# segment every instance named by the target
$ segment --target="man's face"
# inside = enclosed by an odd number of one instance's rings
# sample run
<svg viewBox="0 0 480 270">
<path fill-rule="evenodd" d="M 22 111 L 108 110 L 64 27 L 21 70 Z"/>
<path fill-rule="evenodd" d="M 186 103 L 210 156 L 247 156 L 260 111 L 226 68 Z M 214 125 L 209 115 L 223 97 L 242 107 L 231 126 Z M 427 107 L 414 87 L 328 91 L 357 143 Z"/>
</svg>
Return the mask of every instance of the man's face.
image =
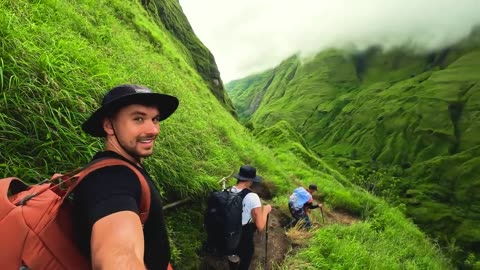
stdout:
<svg viewBox="0 0 480 270">
<path fill-rule="evenodd" d="M 116 115 L 111 121 L 111 131 L 106 128 L 107 136 L 111 137 L 116 135 L 118 142 L 127 153 L 135 159 L 143 158 L 152 155 L 153 151 L 154 142 L 160 130 L 159 119 L 159 111 L 156 107 L 152 107 L 143 105 L 134 104 L 125 107 L 119 110 Z"/>
</svg>

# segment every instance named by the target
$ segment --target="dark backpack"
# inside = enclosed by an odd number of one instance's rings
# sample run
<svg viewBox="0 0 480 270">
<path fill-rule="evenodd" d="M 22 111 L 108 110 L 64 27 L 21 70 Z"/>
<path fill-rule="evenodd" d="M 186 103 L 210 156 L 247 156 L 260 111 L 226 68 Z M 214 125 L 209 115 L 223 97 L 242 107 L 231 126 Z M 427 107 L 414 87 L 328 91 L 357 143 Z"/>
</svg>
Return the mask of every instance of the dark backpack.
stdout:
<svg viewBox="0 0 480 270">
<path fill-rule="evenodd" d="M 207 210 L 204 219 L 204 224 L 206 228 L 207 235 L 206 250 L 209 253 L 220 256 L 229 255 L 233 255 L 241 239 L 242 225 L 242 216 L 243 200 L 247 194 L 251 192 L 249 189 L 244 189 L 238 193 L 231 192 L 228 188 L 224 190 L 210 193 L 207 203 Z"/>
</svg>

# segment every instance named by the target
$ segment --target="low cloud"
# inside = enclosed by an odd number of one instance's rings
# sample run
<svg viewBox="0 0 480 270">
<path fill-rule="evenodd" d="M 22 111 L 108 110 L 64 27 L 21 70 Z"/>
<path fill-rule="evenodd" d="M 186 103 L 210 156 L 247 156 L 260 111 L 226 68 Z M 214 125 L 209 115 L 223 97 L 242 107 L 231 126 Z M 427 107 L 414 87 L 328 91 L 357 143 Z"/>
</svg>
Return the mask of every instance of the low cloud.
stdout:
<svg viewBox="0 0 480 270">
<path fill-rule="evenodd" d="M 243 0 L 239 1 L 227 0 L 180 0 L 183 9 L 197 35 L 214 55 L 222 77 L 225 82 L 243 77 L 278 65 L 282 60 L 295 53 L 309 55 L 329 47 L 354 47 L 360 49 L 373 45 L 380 45 L 389 48 L 406 44 L 421 50 L 430 50 L 440 48 L 451 44 L 468 35 L 473 26 L 480 24 L 480 0 L 474 0 L 366 0 L 362 1 L 352 0 Z"/>
</svg>

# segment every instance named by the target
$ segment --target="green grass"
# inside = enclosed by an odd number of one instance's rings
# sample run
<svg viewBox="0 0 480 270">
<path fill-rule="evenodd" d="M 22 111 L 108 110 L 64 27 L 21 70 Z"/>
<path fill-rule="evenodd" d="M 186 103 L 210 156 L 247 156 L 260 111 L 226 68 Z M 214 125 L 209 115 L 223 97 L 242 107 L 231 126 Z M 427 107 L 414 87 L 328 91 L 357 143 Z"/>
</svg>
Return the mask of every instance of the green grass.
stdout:
<svg viewBox="0 0 480 270">
<path fill-rule="evenodd" d="M 264 142 L 277 152 L 277 158 L 282 161 L 297 161 L 293 163 L 284 163 L 284 169 L 290 173 L 290 181 L 276 182 L 277 185 L 288 185 L 282 189 L 289 193 L 296 184 L 306 186 L 310 183 L 317 183 L 321 189 L 318 196 L 330 210 L 338 210 L 345 211 L 359 218 L 361 222 L 351 226 L 337 225 L 326 226 L 316 231 L 306 246 L 287 255 L 285 263 L 281 264 L 277 269 L 354 269 L 448 269 L 452 268 L 449 261 L 443 256 L 438 248 L 433 248 L 432 244 L 418 228 L 405 218 L 403 212 L 390 207 L 383 201 L 356 187 L 334 168 L 322 161 L 322 167 L 312 166 L 315 162 L 308 159 L 319 159 L 312 155 L 306 156 L 294 151 L 288 147 L 292 142 L 298 140 L 297 135 L 293 134 L 291 126 L 285 122 L 280 122 L 273 126 L 261 131 L 257 136 L 259 140 Z M 276 196 L 273 201 L 274 205 L 284 212 L 288 213 L 286 206 L 287 196 Z M 311 168 L 315 168 L 316 172 L 312 172 Z M 297 148 L 302 148 L 299 143 Z"/>
<path fill-rule="evenodd" d="M 251 132 L 239 124 L 224 106 L 212 93 L 210 87 L 198 70 L 199 61 L 192 61 L 192 54 L 179 40 L 149 6 L 148 12 L 136 1 L 68 1 L 54 0 L 40 1 L 0 1 L 0 90 L 0 177 L 16 176 L 30 183 L 38 182 L 57 172 L 66 172 L 86 164 L 95 152 L 102 149 L 102 141 L 85 135 L 79 126 L 96 108 L 106 90 L 120 83 L 141 83 L 156 91 L 176 95 L 180 100 L 179 110 L 170 118 L 161 124 L 161 132 L 153 155 L 145 164 L 160 191 L 165 204 L 189 197 L 191 203 L 166 211 L 174 264 L 180 269 L 196 269 L 200 261 L 195 252 L 204 238 L 202 214 L 207 193 L 211 190 L 220 188 L 216 181 L 237 171 L 241 164 L 249 163 L 257 167 L 259 172 L 272 187 L 278 207 L 285 207 L 285 198 L 295 186 L 316 182 L 321 188 L 321 197 L 329 208 L 347 211 L 366 221 L 363 226 L 372 249 L 380 250 L 383 246 L 371 238 L 376 236 L 370 228 L 369 219 L 383 212 L 377 206 L 381 201 L 353 185 L 338 171 L 331 167 L 305 146 L 296 130 L 286 124 L 277 130 L 265 130 L 266 136 L 253 137 Z M 431 260 L 448 267 L 434 245 L 424 244 L 425 252 L 408 259 L 421 266 L 424 253 L 432 254 Z M 425 236 L 415 231 L 408 231 L 405 244 L 410 245 L 425 240 Z M 283 71 L 287 78 L 277 84 L 286 86 L 293 76 L 295 61 L 291 58 L 292 64 Z M 359 232 L 355 228 L 343 231 L 334 231 L 330 234 L 353 237 Z M 381 253 L 377 256 L 394 262 L 401 254 L 396 251 L 392 253 Z M 164 3 L 174 10 L 178 3 L 172 0 Z M 310 261 L 299 253 L 291 259 Z M 274 139 L 279 145 L 269 144 L 267 137 Z M 408 221 L 398 212 L 396 220 Z M 335 103 L 330 107 L 338 111 L 341 106 Z M 405 235 L 399 230 L 392 228 L 394 234 Z M 326 61 L 336 61 L 337 57 L 328 57 Z M 338 244 L 329 243 L 330 248 L 337 248 Z M 355 254 L 350 254 L 347 260 L 354 260 Z M 358 264 L 369 266 L 369 261 Z"/>
<path fill-rule="evenodd" d="M 229 97 L 226 93 L 220 75 L 219 71 L 212 54 L 203 44 L 195 34 L 186 17 L 183 13 L 179 1 L 164 1 L 156 0 L 154 1 L 147 1 L 146 9 L 150 11 L 150 13 L 155 15 L 153 18 L 171 34 L 175 39 L 175 43 L 176 47 L 184 51 L 187 56 L 187 60 L 196 70 L 205 81 L 210 90 L 220 102 L 232 115 L 237 114 Z M 154 44 L 160 44 L 160 40 L 155 39 Z"/>
<path fill-rule="evenodd" d="M 437 239 L 447 250 L 452 244 L 462 252 L 448 252 L 460 266 L 471 251 L 480 257 L 479 249 L 473 247 L 478 245 L 479 232 L 469 227 L 472 220 L 479 220 L 477 205 L 480 200 L 470 192 L 478 187 L 478 175 L 474 169 L 480 166 L 480 161 L 473 153 L 479 144 L 480 56 L 479 27 L 470 36 L 449 48 L 426 54 L 415 53 L 408 48 L 397 48 L 388 52 L 376 47 L 362 52 L 331 50 L 323 51 L 308 59 L 289 58 L 273 69 L 227 84 L 227 89 L 240 115 L 247 117 L 243 121 L 254 133 L 268 135 L 260 141 L 269 145 L 279 144 L 272 129 L 286 129 L 278 125 L 284 121 L 290 125 L 289 129 L 302 135 L 301 141 L 292 137 L 292 143 L 283 147 L 299 156 L 313 168 L 322 170 L 313 156 L 331 159 L 333 164 L 349 159 L 362 161 L 361 170 L 383 170 L 375 195 L 382 196 L 395 203 L 407 204 L 408 214 L 433 238 Z M 337 171 L 342 174 L 350 174 L 351 168 L 341 168 Z M 402 178 L 395 172 L 398 168 L 402 168 Z M 295 142 L 307 147 L 302 151 Z M 447 210 L 438 212 L 438 204 Z M 358 181 L 368 181 L 374 179 L 366 177 Z M 262 93 L 263 99 L 258 100 L 258 93 Z M 284 72 L 295 69 L 295 73 Z M 247 114 L 243 108 L 250 108 Z M 252 104 L 259 104 L 258 109 Z"/>
<path fill-rule="evenodd" d="M 97 106 L 104 92 L 112 86 L 126 82 L 144 84 L 157 91 L 173 94 L 179 97 L 181 103 L 177 113 L 162 125 L 162 133 L 158 140 L 154 157 L 147 161 L 147 166 L 167 203 L 185 197 L 201 198 L 214 187 L 218 177 L 244 162 L 235 154 L 239 147 L 255 148 L 251 143 L 243 146 L 243 141 L 235 141 L 227 139 L 237 132 L 241 138 L 243 130 L 212 96 L 202 79 L 186 61 L 187 57 L 168 34 L 134 1 L 84 1 L 73 3 L 58 1 L 31 4 L 27 1 L 3 2 L 0 10 L 2 20 L 1 61 L 1 102 L 0 164 L 3 177 L 15 175 L 29 182 L 36 182 L 48 177 L 55 172 L 65 172 L 84 165 L 94 153 L 102 148 L 102 142 L 86 136 L 80 129 L 80 125 Z M 174 242 L 176 253 L 175 261 L 183 265 L 185 258 L 196 258 L 190 247 L 183 242 Z M 176 229 L 184 220 L 170 217 L 169 226 Z M 197 231 L 201 232 L 201 223 L 197 220 Z M 215 121 L 210 117 L 215 112 Z"/>
<path fill-rule="evenodd" d="M 381 215 L 376 215 L 365 222 L 353 224 L 349 226 L 339 225 L 328 226 L 317 231 L 314 237 L 309 240 L 308 247 L 295 252 L 295 256 L 288 256 L 285 264 L 282 269 L 294 269 L 298 267 L 305 269 L 447 269 L 448 262 L 431 259 L 439 256 L 438 252 L 430 249 L 430 243 L 420 237 L 421 233 L 415 226 L 397 217 L 401 216 L 393 210 L 383 209 Z"/>
</svg>

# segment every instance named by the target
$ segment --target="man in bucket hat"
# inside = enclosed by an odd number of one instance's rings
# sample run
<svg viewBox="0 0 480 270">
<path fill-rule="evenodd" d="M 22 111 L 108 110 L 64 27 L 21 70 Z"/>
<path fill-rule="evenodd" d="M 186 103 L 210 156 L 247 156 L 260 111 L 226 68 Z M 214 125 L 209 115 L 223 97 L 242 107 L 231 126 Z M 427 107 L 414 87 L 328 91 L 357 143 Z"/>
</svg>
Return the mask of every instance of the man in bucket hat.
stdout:
<svg viewBox="0 0 480 270">
<path fill-rule="evenodd" d="M 101 168 L 87 175 L 74 190 L 73 212 L 76 240 L 82 252 L 91 262 L 94 269 L 171 269 L 170 260 L 170 250 L 160 196 L 142 165 L 143 159 L 152 155 L 155 140 L 160 130 L 159 122 L 168 118 L 178 107 L 178 99 L 172 96 L 153 92 L 144 86 L 134 85 L 120 85 L 110 90 L 103 98 L 102 106 L 91 115 L 81 127 L 84 131 L 94 137 L 102 137 L 106 140 L 104 150 L 94 155 L 93 160 L 109 158 L 124 160 L 134 167 L 118 165 Z M 148 214 L 142 228 L 142 224 L 139 213 L 142 191 L 139 178 L 133 168 L 137 169 L 147 180 L 150 192 L 150 205 Z"/>
<path fill-rule="evenodd" d="M 271 205 L 265 205 L 263 208 L 259 197 L 255 192 L 250 192 L 243 198 L 242 227 L 241 239 L 237 249 L 237 253 L 240 258 L 240 263 L 237 268 L 231 265 L 232 268 L 243 270 L 248 270 L 254 251 L 254 243 L 253 239 L 255 230 L 261 231 L 265 228 L 268 214 L 271 212 Z M 262 179 L 261 176 L 256 175 L 256 169 L 248 164 L 240 167 L 240 171 L 232 176 L 237 179 L 237 183 L 231 189 L 232 192 L 238 193 L 245 189 L 250 189 L 254 183 L 260 183 Z"/>
</svg>

